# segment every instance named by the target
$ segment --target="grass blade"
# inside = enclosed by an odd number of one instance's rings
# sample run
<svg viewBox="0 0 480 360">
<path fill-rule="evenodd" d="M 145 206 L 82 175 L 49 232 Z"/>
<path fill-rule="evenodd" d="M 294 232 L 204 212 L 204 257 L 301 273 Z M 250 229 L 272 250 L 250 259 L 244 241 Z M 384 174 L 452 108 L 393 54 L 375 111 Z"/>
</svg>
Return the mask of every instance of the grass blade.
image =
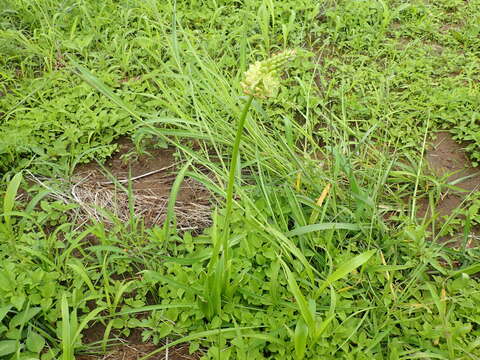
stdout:
<svg viewBox="0 0 480 360">
<path fill-rule="evenodd" d="M 327 277 L 327 278 L 320 288 L 318 292 L 321 293 L 329 286 L 339 279 L 343 278 L 347 275 L 352 271 L 365 263 L 375 254 L 376 250 L 370 250 L 363 253 L 353 258 L 349 261 L 343 264 L 333 273 Z"/>
<path fill-rule="evenodd" d="M 134 111 L 132 109 L 129 104 L 125 102 L 113 92 L 111 88 L 107 86 L 104 82 L 90 72 L 89 70 L 75 62 L 73 59 L 69 59 L 73 64 L 78 72 L 79 76 L 93 88 L 101 93 L 108 98 L 114 103 L 121 108 L 127 112 L 138 121 L 142 121 L 141 116 Z"/>
<path fill-rule="evenodd" d="M 73 360 L 72 342 L 71 333 L 69 307 L 68 303 L 67 294 L 63 293 L 61 301 L 61 309 L 62 325 L 61 329 L 62 339 L 61 337 L 62 343 L 62 355 L 61 360 Z"/>
<path fill-rule="evenodd" d="M 15 202 L 16 196 L 21 182 L 23 177 L 21 172 L 15 175 L 12 179 L 8 185 L 4 198 L 3 208 L 5 215 L 5 223 L 9 228 L 11 225 L 11 216 L 10 214 L 13 209 Z"/>
<path fill-rule="evenodd" d="M 362 229 L 361 225 L 349 223 L 321 223 L 319 224 L 315 224 L 303 226 L 290 231 L 285 234 L 288 237 L 299 236 L 307 234 L 313 232 L 317 231 L 332 230 L 344 230 L 359 231 Z"/>
<path fill-rule="evenodd" d="M 186 164 L 184 165 L 178 174 L 172 186 L 169 198 L 167 209 L 166 217 L 164 225 L 164 243 L 167 244 L 169 239 L 171 223 L 175 216 L 175 205 L 178 193 L 179 193 L 181 185 L 184 179 L 186 173 L 192 162 L 191 160 Z"/>
<path fill-rule="evenodd" d="M 300 312 L 306 324 L 310 330 L 310 333 L 313 335 L 315 331 L 315 315 L 311 311 L 307 301 L 297 284 L 297 282 L 293 274 L 283 260 L 280 259 L 280 261 L 284 270 L 289 287 L 291 292 L 294 296 Z"/>
<path fill-rule="evenodd" d="M 304 358 L 306 350 L 307 339 L 308 335 L 308 327 L 305 322 L 301 317 L 297 322 L 294 335 L 294 341 L 296 358 L 297 360 L 301 360 Z"/>
</svg>

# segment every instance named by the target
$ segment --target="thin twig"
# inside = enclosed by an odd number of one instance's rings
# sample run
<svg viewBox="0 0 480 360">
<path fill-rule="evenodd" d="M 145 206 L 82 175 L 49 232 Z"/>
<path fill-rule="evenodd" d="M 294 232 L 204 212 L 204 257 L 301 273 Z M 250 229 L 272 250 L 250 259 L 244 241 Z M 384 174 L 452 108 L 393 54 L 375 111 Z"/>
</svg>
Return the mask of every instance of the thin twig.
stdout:
<svg viewBox="0 0 480 360">
<path fill-rule="evenodd" d="M 127 183 L 128 181 L 132 181 L 149 176 L 164 171 L 177 165 L 178 164 L 171 164 L 171 165 L 158 169 L 149 172 L 133 177 L 129 179 L 125 179 L 112 181 L 102 182 L 97 182 L 97 184 L 102 185 L 108 185 L 116 183 Z"/>
</svg>

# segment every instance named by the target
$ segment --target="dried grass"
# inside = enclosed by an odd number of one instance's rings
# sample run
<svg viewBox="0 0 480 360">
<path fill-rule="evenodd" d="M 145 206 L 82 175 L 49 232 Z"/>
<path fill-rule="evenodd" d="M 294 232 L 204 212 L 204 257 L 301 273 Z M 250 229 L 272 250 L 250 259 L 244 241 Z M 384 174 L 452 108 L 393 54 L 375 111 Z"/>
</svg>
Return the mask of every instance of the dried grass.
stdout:
<svg viewBox="0 0 480 360">
<path fill-rule="evenodd" d="M 31 179 L 51 191 L 50 197 L 65 203 L 76 203 L 79 207 L 75 214 L 78 221 L 83 223 L 93 220 L 111 225 L 116 219 L 127 223 L 130 219 L 129 194 L 124 187 L 96 180 L 97 173 L 91 172 L 82 177 L 62 182 L 65 186 L 62 192 L 46 185 L 51 182 L 46 178 L 40 178 L 30 174 Z M 209 199 L 205 197 L 205 188 L 194 179 L 186 178 L 181 189 L 192 194 L 192 201 L 176 201 L 175 210 L 177 228 L 182 231 L 198 231 L 211 225 L 211 204 Z M 159 194 L 149 189 L 132 189 L 134 216 L 142 218 L 146 226 L 162 225 L 165 219 L 169 195 Z M 173 182 L 175 176 L 167 175 L 160 180 L 167 186 Z"/>
</svg>

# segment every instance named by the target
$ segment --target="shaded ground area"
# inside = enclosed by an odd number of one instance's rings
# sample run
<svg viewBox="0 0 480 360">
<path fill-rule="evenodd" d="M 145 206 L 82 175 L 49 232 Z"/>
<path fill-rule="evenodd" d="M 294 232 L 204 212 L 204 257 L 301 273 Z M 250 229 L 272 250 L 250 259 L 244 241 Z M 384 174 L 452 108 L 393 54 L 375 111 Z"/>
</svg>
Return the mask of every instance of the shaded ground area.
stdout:
<svg viewBox="0 0 480 360">
<path fill-rule="evenodd" d="M 166 210 L 171 188 L 177 174 L 177 162 L 171 149 L 157 149 L 149 150 L 147 154 L 138 155 L 134 151 L 132 143 L 126 139 L 122 139 L 119 143 L 119 151 L 106 163 L 104 168 L 95 163 L 80 166 L 75 173 L 71 194 L 87 215 L 101 221 L 108 222 L 108 217 L 102 210 L 112 213 L 121 220 L 128 221 L 130 216 L 128 188 L 130 179 L 134 201 L 134 208 L 136 216 L 141 216 L 147 226 L 159 225 L 163 224 L 166 214 Z M 177 197 L 175 209 L 178 229 L 198 231 L 209 226 L 211 209 L 210 203 L 211 195 L 199 182 L 187 177 L 183 182 Z"/>
</svg>

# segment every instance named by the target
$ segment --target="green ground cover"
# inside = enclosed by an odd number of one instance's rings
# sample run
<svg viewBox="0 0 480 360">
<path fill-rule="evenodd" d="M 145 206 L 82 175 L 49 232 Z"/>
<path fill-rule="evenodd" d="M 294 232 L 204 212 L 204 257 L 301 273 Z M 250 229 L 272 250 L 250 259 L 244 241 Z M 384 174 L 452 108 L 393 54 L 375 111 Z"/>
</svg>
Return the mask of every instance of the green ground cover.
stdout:
<svg viewBox="0 0 480 360">
<path fill-rule="evenodd" d="M 182 341 L 208 359 L 480 359 L 480 285 L 475 275 L 480 271 L 478 247 L 467 247 L 472 228 L 480 224 L 478 193 L 467 196 L 461 207 L 442 222 L 416 216 L 420 198 L 435 204 L 453 184 L 433 176 L 423 158 L 427 143 L 442 129 L 464 144 L 474 166 L 480 164 L 480 0 L 405 1 L 395 0 L 180 1 L 4 0 L 0 2 L 0 204 L 0 359 L 73 359 L 78 353 L 106 351 L 111 333 L 127 336 L 134 328 L 143 328 L 143 339 L 157 344 L 168 337 L 170 346 Z M 178 159 L 185 165 L 179 175 L 197 179 L 214 193 L 213 225 L 199 234 L 177 231 L 172 211 L 165 227 L 145 228 L 133 211 L 128 224 L 113 220 L 112 227 L 93 221 L 80 225 L 74 215 L 77 206 L 48 196 L 72 175 L 78 164 L 107 159 L 116 149 L 115 139 L 129 135 L 141 152 L 147 142 L 176 149 Z M 298 56 L 286 66 L 277 95 L 267 99 L 254 99 L 247 117 L 236 174 L 235 201 L 226 221 L 224 204 L 236 127 L 247 99 L 240 84 L 249 65 L 286 49 L 296 49 Z M 105 325 L 105 337 L 95 344 L 82 343 L 82 331 L 98 323 Z M 446 246 L 436 240 L 459 231 L 464 239 L 457 247 Z M 32 174 L 46 178 L 49 189 L 25 180 Z"/>
</svg>

